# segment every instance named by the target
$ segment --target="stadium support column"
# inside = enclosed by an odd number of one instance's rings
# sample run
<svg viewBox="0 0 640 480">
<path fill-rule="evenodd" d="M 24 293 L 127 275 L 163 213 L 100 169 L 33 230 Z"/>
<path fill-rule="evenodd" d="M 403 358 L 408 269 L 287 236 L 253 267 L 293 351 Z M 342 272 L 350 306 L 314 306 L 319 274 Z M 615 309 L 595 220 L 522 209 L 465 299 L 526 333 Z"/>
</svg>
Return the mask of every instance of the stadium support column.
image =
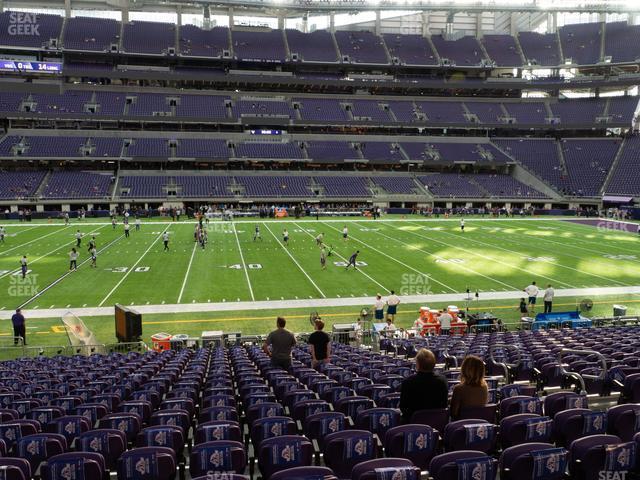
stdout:
<svg viewBox="0 0 640 480">
<path fill-rule="evenodd" d="M 427 11 L 423 11 L 421 15 L 421 22 L 422 36 L 426 38 L 427 36 L 428 38 L 430 34 L 429 25 L 429 14 Z"/>
<path fill-rule="evenodd" d="M 510 16 L 510 35 L 514 37 L 517 35 L 517 30 L 518 32 L 517 26 L 517 22 L 518 14 L 516 13 L 511 13 Z"/>
<path fill-rule="evenodd" d="M 305 12 L 302 17 L 302 29 L 303 33 L 308 33 L 308 12 Z"/>
<path fill-rule="evenodd" d="M 547 32 L 552 33 L 550 32 L 555 32 L 557 24 L 557 12 L 549 12 L 547 15 Z"/>
<path fill-rule="evenodd" d="M 123 24 L 129 22 L 129 13 L 128 4 L 129 2 L 125 0 L 121 2 L 122 7 L 121 8 L 121 21 Z"/>
<path fill-rule="evenodd" d="M 334 11 L 330 11 L 329 14 L 329 30 L 331 33 L 335 33 L 335 13 Z"/>
<path fill-rule="evenodd" d="M 71 18 L 71 0 L 65 0 L 65 17 L 67 18 Z M 0 0 L 0 11 L 2 11 L 2 0 Z"/>
<path fill-rule="evenodd" d="M 476 15 L 476 36 L 478 39 L 482 38 L 483 34 L 482 19 L 482 12 L 478 12 Z"/>
<path fill-rule="evenodd" d="M 282 13 L 279 9 L 277 18 L 278 22 L 278 29 L 283 30 L 285 29 L 285 18 L 284 13 Z"/>
<path fill-rule="evenodd" d="M 376 17 L 375 18 L 375 33 L 377 36 L 381 35 L 381 11 L 376 9 L 375 13 Z"/>
<path fill-rule="evenodd" d="M 229 7 L 228 11 L 229 23 L 229 28 L 232 29 L 234 25 L 234 12 L 233 7 Z"/>
</svg>

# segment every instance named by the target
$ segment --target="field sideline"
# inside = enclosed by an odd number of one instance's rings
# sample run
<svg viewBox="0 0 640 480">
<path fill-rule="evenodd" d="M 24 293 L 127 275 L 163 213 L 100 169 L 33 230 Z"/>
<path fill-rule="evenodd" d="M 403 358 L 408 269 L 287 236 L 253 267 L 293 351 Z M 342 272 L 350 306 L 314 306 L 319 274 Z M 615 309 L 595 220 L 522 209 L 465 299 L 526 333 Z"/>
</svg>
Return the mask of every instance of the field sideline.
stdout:
<svg viewBox="0 0 640 480">
<path fill-rule="evenodd" d="M 535 279 L 541 287 L 551 282 L 557 289 L 573 289 L 613 287 L 625 288 L 639 285 L 640 239 L 630 233 L 602 230 L 555 219 L 493 219 L 467 218 L 465 232 L 460 232 L 459 219 L 426 219 L 417 216 L 407 218 L 363 219 L 277 220 L 255 219 L 230 222 L 212 221 L 208 228 L 209 243 L 204 251 L 193 242 L 194 222 L 144 221 L 140 232 L 132 231 L 129 240 L 124 237 L 121 223 L 114 230 L 109 223 L 72 221 L 71 225 L 36 223 L 4 223 L 8 235 L 4 244 L 0 244 L 0 291 L 7 293 L 0 300 L 2 317 L 21 304 L 26 310 L 73 309 L 111 306 L 115 303 L 144 306 L 211 304 L 248 301 L 333 300 L 340 307 L 340 299 L 358 299 L 393 290 L 402 295 L 423 296 L 427 302 L 430 295 L 461 295 L 468 289 L 499 298 L 501 292 L 516 292 Z M 77 272 L 68 272 L 68 256 L 77 228 L 84 234 Z M 323 232 L 326 244 L 334 246 L 326 271 L 320 270 L 319 253 L 314 237 Z M 98 269 L 90 268 L 87 250 L 88 239 L 95 234 L 98 244 Z M 358 248 L 362 264 L 357 271 L 345 271 L 344 262 Z M 30 272 L 24 281 L 17 274 L 22 254 L 28 255 Z M 170 252 L 162 252 L 161 233 L 166 229 L 170 234 Z M 286 247 L 282 241 L 282 229 L 289 229 L 291 243 Z M 252 241 L 255 224 L 260 226 L 262 240 Z M 341 233 L 344 224 L 349 228 L 349 241 L 343 242 Z"/>
</svg>

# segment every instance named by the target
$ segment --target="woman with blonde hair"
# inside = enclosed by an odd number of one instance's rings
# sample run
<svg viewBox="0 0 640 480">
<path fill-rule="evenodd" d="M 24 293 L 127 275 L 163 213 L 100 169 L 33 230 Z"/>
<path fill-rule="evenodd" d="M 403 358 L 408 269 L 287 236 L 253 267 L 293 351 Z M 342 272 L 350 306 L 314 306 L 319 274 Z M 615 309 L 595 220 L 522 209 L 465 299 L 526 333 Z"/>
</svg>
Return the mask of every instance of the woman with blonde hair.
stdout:
<svg viewBox="0 0 640 480">
<path fill-rule="evenodd" d="M 488 396 L 488 387 L 484 378 L 485 368 L 484 362 L 477 356 L 469 355 L 463 361 L 461 367 L 461 383 L 454 387 L 451 400 L 450 412 L 453 419 L 458 419 L 462 409 L 472 407 L 480 407 L 487 404 Z"/>
</svg>

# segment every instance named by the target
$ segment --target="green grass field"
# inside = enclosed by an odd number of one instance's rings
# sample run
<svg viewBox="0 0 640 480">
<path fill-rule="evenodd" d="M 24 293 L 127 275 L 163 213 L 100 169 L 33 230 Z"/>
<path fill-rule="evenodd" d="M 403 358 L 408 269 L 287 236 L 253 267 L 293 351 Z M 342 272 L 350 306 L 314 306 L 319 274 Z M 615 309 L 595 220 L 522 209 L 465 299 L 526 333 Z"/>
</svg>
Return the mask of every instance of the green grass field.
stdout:
<svg viewBox="0 0 640 480">
<path fill-rule="evenodd" d="M 357 316 L 357 305 L 371 305 L 375 294 L 394 290 L 401 295 L 408 295 L 398 322 L 410 324 L 420 303 L 444 302 L 464 306 L 465 290 L 480 291 L 478 309 L 503 308 L 504 318 L 517 317 L 513 295 L 534 280 L 542 287 L 549 283 L 566 294 L 555 303 L 573 305 L 587 293 L 597 301 L 598 291 L 571 293 L 570 289 L 618 287 L 615 293 L 603 298 L 603 312 L 609 312 L 611 303 L 625 300 L 634 311 L 634 292 L 630 287 L 640 285 L 640 239 L 634 234 L 602 230 L 555 219 L 489 219 L 467 218 L 465 232 L 461 233 L 458 220 L 411 218 L 360 219 L 282 220 L 212 221 L 208 228 L 209 243 L 204 251 L 193 242 L 194 222 L 167 223 L 159 220 L 144 222 L 141 230 L 124 239 L 122 224 L 113 229 L 109 222 L 74 222 L 68 227 L 58 224 L 6 224 L 7 239 L 0 247 L 0 310 L 6 316 L 20 304 L 33 317 L 46 317 L 29 323 L 34 333 L 41 333 L 42 343 L 64 343 L 58 315 L 47 316 L 46 310 L 112 307 L 114 303 L 157 308 L 145 316 L 145 334 L 160 331 L 198 335 L 202 330 L 217 329 L 261 333 L 272 327 L 272 317 L 281 312 L 299 320 L 300 329 L 308 329 L 308 312 L 314 309 L 339 321 Z M 105 343 L 113 339 L 113 318 L 96 309 L 85 321 Z M 77 271 L 68 272 L 68 257 L 77 228 L 84 234 Z M 334 249 L 326 270 L 321 270 L 315 236 L 320 232 Z M 95 233 L 98 244 L 98 269 L 90 268 L 87 250 L 88 238 Z M 353 251 L 360 250 L 360 269 L 345 271 L 344 264 Z M 19 258 L 28 255 L 30 272 L 23 281 L 19 274 Z M 170 252 L 163 252 L 161 232 L 170 232 Z M 254 225 L 260 225 L 262 240 L 253 241 Z M 282 229 L 290 231 L 289 246 L 282 243 Z M 262 302 L 259 309 L 245 307 L 249 301 Z M 349 228 L 349 240 L 342 240 L 342 227 Z M 282 301 L 291 301 L 291 310 L 283 308 Z M 8 334 L 8 324 L 1 333 Z"/>
</svg>

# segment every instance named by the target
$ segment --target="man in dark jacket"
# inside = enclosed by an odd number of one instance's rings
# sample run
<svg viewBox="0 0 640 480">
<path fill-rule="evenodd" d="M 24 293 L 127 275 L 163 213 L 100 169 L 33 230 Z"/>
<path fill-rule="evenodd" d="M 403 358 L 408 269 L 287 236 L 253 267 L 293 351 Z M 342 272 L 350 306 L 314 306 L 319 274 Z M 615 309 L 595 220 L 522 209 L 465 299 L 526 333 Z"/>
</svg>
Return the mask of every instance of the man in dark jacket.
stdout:
<svg viewBox="0 0 640 480">
<path fill-rule="evenodd" d="M 427 409 L 439 409 L 447 407 L 448 397 L 448 386 L 445 378 L 433 372 L 436 362 L 434 354 L 429 350 L 423 348 L 419 350 L 416 356 L 416 374 L 409 377 L 404 380 L 401 386 L 400 407 L 403 423 L 410 423 L 412 415 L 417 411 Z"/>
</svg>

